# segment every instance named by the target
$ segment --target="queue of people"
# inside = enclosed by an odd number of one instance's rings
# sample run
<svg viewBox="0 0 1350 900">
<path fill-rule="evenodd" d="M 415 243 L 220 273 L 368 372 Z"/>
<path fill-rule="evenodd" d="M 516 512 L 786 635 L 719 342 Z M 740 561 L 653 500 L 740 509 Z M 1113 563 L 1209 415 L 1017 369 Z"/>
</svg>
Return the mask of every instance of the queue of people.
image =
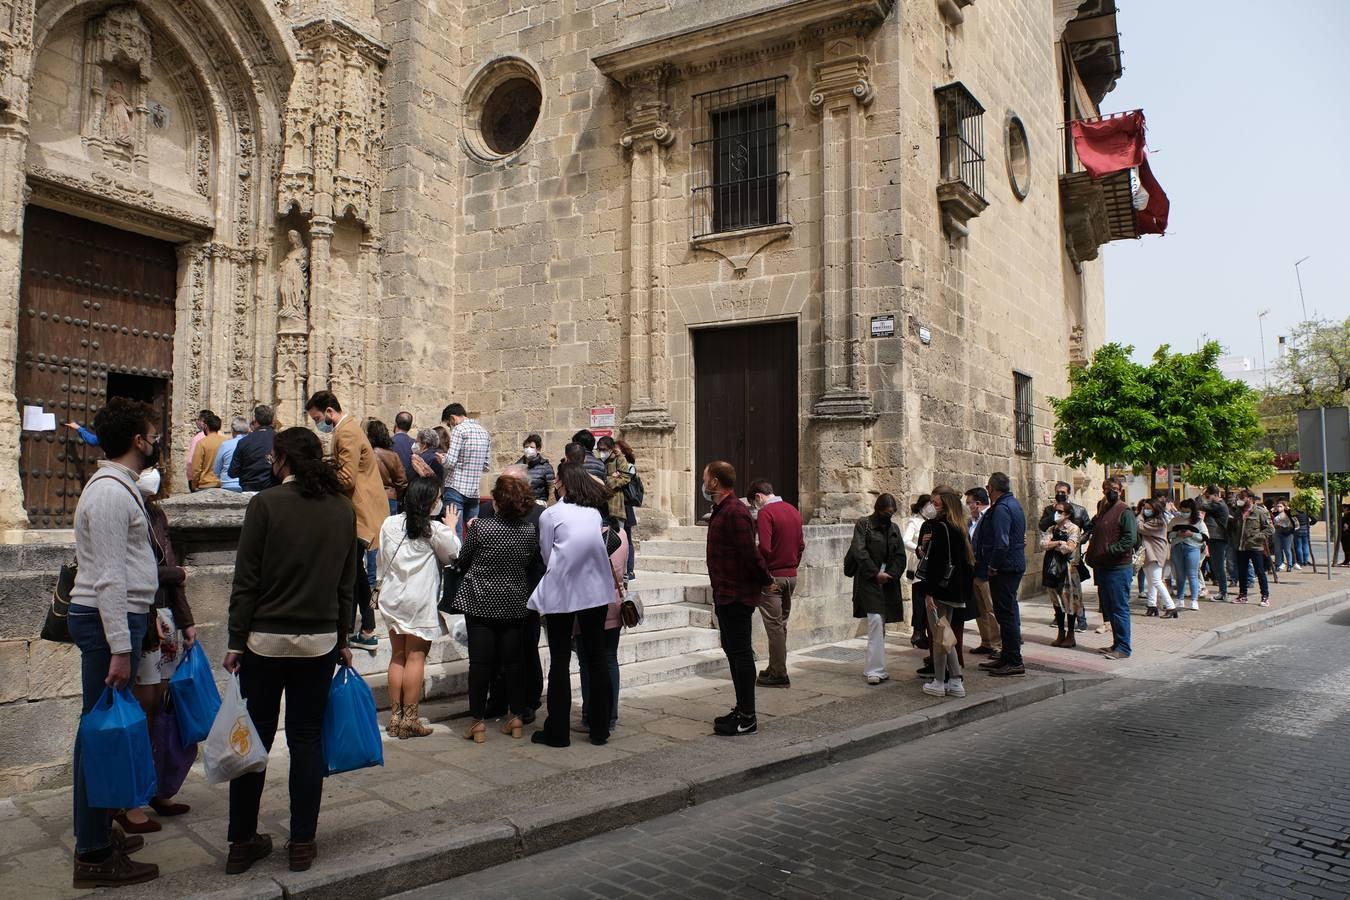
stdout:
<svg viewBox="0 0 1350 900">
<path fill-rule="evenodd" d="M 633 573 L 632 535 L 642 495 L 635 454 L 625 442 L 578 431 L 555 466 L 544 460 L 540 434 L 526 436 L 520 458 L 494 477 L 488 499 L 477 496 L 491 453 L 491 437 L 458 403 L 445 407 L 445 428 L 414 429 L 411 414 L 398 413 L 393 436 L 381 421 L 356 422 L 331 391 L 318 391 L 304 405 L 313 427 L 276 430 L 271 409 L 259 405 L 250 423 L 233 422 L 230 442 L 220 437 L 220 419 L 204 410 L 193 456 L 193 486 L 202 487 L 208 471 L 253 493 L 240 531 L 223 668 L 237 677 L 260 740 L 271 750 L 284 698 L 290 765 L 290 868 L 302 872 L 314 864 L 324 771 L 321 731 L 334 667 L 388 639 L 389 737 L 414 740 L 433 734 L 420 712 L 428 653 L 451 632 L 443 613 L 462 616 L 469 663 L 467 742 L 486 744 L 494 720 L 509 739 L 521 739 L 542 708 L 546 716 L 530 740 L 550 748 L 566 748 L 576 733 L 604 746 L 619 725 L 621 632 L 642 614 L 627 592 Z M 855 618 L 865 621 L 867 643 L 861 676 L 873 687 L 887 682 L 886 625 L 905 621 L 902 584 L 909 584 L 917 646 L 929 652 L 918 673 L 926 695 L 966 697 L 965 622 L 977 622 L 979 667 L 998 678 L 1025 676 L 1019 592 L 1027 569 L 1027 520 L 1008 474 L 994 471 L 984 485 L 963 491 L 940 483 L 911 504 L 912 521 L 897 525 L 898 499 L 882 493 L 856 525 L 844 560 Z M 68 620 L 81 656 L 84 710 L 88 712 L 105 687 L 133 684 L 148 717 L 161 708 L 164 681 L 197 638 L 184 580 L 156 500 L 161 494 L 160 433 L 150 406 L 116 398 L 97 415 L 92 433 L 107 456 L 82 494 L 76 516 L 77 576 Z M 1175 507 L 1155 497 L 1130 505 L 1119 480 L 1107 478 L 1094 515 L 1072 501 L 1064 482 L 1039 519 L 1042 582 L 1051 595 L 1059 647 L 1071 647 L 1086 625 L 1081 582 L 1095 581 L 1113 660 L 1131 656 L 1130 589 L 1137 568 L 1146 572 L 1146 614 L 1174 618 L 1204 597 L 1201 573 L 1207 561 L 1222 587 L 1230 550 L 1241 603 L 1254 576 L 1268 605 L 1267 558 L 1288 506 L 1267 510 L 1246 490 L 1225 498 L 1212 489 Z M 727 461 L 712 461 L 701 471 L 702 495 L 709 504 L 706 556 L 714 609 L 736 699 L 730 711 L 712 722 L 714 734 L 739 738 L 758 733 L 756 688 L 788 688 L 787 635 L 797 575 L 806 549 L 801 513 L 760 478 L 738 494 L 738 474 Z M 130 858 L 159 823 L 141 811 L 89 807 L 75 741 L 76 887 L 135 884 L 157 877 L 157 868 Z M 226 873 L 241 874 L 273 851 L 272 836 L 259 831 L 258 810 L 268 773 L 262 770 L 231 780 Z M 757 673 L 753 637 L 757 609 L 768 640 L 768 665 Z M 574 652 L 581 667 L 580 721 L 574 721 L 569 664 Z M 149 805 L 159 817 L 187 814 L 188 806 L 158 794 Z M 538 650 L 542 634 L 550 652 L 546 679 Z M 315 432 L 332 436 L 327 452 Z"/>
</svg>

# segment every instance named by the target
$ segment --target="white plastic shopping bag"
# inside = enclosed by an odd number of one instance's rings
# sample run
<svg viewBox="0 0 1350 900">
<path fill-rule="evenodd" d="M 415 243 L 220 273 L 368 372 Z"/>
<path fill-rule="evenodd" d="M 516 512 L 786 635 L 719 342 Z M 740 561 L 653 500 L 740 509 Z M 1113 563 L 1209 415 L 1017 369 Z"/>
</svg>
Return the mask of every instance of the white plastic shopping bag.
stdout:
<svg viewBox="0 0 1350 900">
<path fill-rule="evenodd" d="M 238 675 L 233 675 L 209 734 L 203 746 L 203 761 L 207 782 L 214 784 L 224 783 L 244 774 L 266 770 L 268 754 L 248 713 L 246 702 L 242 696 Z"/>
</svg>

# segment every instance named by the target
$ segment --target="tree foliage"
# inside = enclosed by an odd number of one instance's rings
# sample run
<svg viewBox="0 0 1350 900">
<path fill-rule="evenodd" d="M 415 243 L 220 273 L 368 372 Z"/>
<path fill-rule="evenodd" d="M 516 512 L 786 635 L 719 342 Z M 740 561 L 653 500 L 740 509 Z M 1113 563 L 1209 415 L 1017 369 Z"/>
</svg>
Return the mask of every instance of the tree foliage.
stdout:
<svg viewBox="0 0 1350 900">
<path fill-rule="evenodd" d="M 1321 491 L 1302 488 L 1296 491 L 1291 499 L 1290 504 L 1293 509 L 1304 512 L 1315 520 L 1320 518 L 1324 505 Z"/>
<path fill-rule="evenodd" d="M 1271 449 L 1265 448 L 1256 450 L 1247 450 L 1229 454 L 1214 460 L 1203 460 L 1187 466 L 1183 472 L 1183 479 L 1187 484 L 1201 486 L 1215 485 L 1224 488 L 1238 488 L 1251 487 L 1272 478 L 1277 471 L 1274 461 L 1275 454 Z"/>
<path fill-rule="evenodd" d="M 1323 476 L 1320 472 L 1298 472 L 1293 475 L 1293 481 L 1296 488 L 1311 490 L 1321 492 L 1323 485 Z M 1350 473 L 1334 473 L 1329 475 L 1328 482 L 1331 496 L 1338 500 L 1350 492 Z"/>
<path fill-rule="evenodd" d="M 1070 392 L 1066 398 L 1049 400 L 1057 419 L 1054 435 L 1054 451 L 1072 465 L 1082 466 L 1092 459 L 1106 464 L 1119 463 L 1151 471 L 1162 465 L 1233 467 L 1230 477 L 1248 477 L 1253 460 L 1246 458 L 1260 432 L 1256 392 L 1241 382 L 1226 378 L 1216 365 L 1222 348 L 1212 341 L 1194 353 L 1173 353 L 1167 345 L 1160 346 L 1147 366 L 1132 361 L 1133 347 L 1109 344 L 1097 349 L 1089 365 L 1069 370 Z M 1249 467 L 1238 472 L 1240 463 Z"/>
<path fill-rule="evenodd" d="M 1277 383 L 1271 392 L 1289 399 L 1294 410 L 1343 405 L 1350 391 L 1350 316 L 1343 321 L 1316 319 L 1301 323 L 1290 336 L 1285 353 L 1277 365 Z"/>
</svg>

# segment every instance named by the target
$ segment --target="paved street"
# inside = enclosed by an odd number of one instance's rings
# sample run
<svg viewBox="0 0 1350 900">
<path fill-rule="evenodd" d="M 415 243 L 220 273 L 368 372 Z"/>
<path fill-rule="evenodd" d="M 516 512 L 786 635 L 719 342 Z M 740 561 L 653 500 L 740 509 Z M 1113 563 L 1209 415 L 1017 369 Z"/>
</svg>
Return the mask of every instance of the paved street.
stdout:
<svg viewBox="0 0 1350 900">
<path fill-rule="evenodd" d="M 1345 897 L 1350 891 L 1350 793 L 1345 772 L 1345 749 L 1350 739 L 1350 609 L 1342 608 L 1228 643 L 1198 658 L 1170 661 L 1100 687 L 1071 694 L 920 741 L 406 895 L 419 900 L 448 897 L 802 897 L 845 894 L 872 898 L 953 895 L 972 897 Z M 727 744 L 723 753 L 754 753 L 756 743 Z"/>
</svg>

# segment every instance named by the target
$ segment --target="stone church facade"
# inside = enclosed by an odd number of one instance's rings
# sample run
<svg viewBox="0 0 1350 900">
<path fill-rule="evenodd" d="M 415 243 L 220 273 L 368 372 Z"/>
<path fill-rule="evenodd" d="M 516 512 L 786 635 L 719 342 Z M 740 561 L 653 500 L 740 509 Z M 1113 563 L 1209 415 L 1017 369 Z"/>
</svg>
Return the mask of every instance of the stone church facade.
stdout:
<svg viewBox="0 0 1350 900">
<path fill-rule="evenodd" d="M 390 419 L 402 407 L 430 425 L 446 402 L 459 399 L 494 434 L 497 462 L 513 460 L 526 433 L 539 432 L 555 457 L 570 434 L 612 406 L 616 432 L 636 448 L 647 485 L 646 525 L 692 524 L 703 510 L 697 472 L 712 457 L 730 458 L 747 477 L 769 477 L 818 524 L 851 519 L 879 492 L 915 493 L 942 479 L 969 487 L 995 468 L 1012 471 L 1021 492 L 1036 494 L 1063 471 L 1044 438 L 1052 424 L 1046 398 L 1066 390 L 1066 367 L 1104 339 L 1101 243 L 1122 237 L 1103 186 L 1074 180 L 1062 123 L 1097 114 L 1121 67 L 1111 0 L 235 0 L 0 0 L 0 524 L 12 529 L 65 529 L 95 456 L 69 433 L 20 429 L 24 406 L 83 423 L 112 395 L 138 396 L 161 408 L 176 473 L 198 408 L 230 417 L 268 401 L 287 425 L 301 422 L 304 395 L 331 386 L 353 413 Z"/>
</svg>

